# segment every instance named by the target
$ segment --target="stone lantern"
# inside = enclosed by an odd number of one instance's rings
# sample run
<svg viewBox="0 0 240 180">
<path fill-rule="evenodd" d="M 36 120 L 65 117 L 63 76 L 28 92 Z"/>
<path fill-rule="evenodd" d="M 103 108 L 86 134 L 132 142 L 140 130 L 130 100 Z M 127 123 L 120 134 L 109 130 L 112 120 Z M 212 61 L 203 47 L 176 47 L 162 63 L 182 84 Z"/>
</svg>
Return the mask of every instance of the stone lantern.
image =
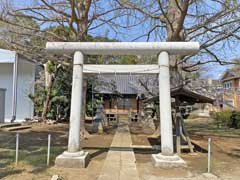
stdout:
<svg viewBox="0 0 240 180">
<path fill-rule="evenodd" d="M 154 120 L 152 116 L 153 115 L 154 107 L 153 103 L 150 103 L 146 104 L 146 105 L 144 109 L 145 115 L 145 124 L 149 127 L 154 130 L 155 128 Z"/>
</svg>

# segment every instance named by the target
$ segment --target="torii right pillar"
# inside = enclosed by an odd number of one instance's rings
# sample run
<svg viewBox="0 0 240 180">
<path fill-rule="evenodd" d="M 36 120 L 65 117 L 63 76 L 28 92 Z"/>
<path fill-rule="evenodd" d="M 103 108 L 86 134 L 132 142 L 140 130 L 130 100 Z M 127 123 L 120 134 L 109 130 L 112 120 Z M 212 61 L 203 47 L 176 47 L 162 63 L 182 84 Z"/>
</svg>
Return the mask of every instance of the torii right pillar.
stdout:
<svg viewBox="0 0 240 180">
<path fill-rule="evenodd" d="M 174 154 L 173 141 L 172 117 L 171 112 L 171 105 L 170 84 L 169 62 L 169 56 L 168 52 L 164 51 L 159 54 L 158 58 L 159 70 L 159 101 L 160 115 L 161 137 L 161 153 L 152 155 L 152 159 L 155 166 L 160 167 L 182 167 L 186 166 L 186 162 L 182 159 L 176 154 Z"/>
</svg>

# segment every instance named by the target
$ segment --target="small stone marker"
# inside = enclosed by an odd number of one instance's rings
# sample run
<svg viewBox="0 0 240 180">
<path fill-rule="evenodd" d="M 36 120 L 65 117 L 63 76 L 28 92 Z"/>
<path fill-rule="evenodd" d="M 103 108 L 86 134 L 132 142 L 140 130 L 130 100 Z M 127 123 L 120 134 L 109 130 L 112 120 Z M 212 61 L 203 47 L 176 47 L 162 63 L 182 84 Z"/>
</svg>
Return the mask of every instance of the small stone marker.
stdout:
<svg viewBox="0 0 240 180">
<path fill-rule="evenodd" d="M 203 173 L 203 175 L 202 173 L 203 177 L 211 179 L 218 179 L 218 177 L 211 173 Z"/>
<path fill-rule="evenodd" d="M 52 180 L 60 180 L 60 179 L 59 175 L 53 175 L 51 179 Z"/>
</svg>

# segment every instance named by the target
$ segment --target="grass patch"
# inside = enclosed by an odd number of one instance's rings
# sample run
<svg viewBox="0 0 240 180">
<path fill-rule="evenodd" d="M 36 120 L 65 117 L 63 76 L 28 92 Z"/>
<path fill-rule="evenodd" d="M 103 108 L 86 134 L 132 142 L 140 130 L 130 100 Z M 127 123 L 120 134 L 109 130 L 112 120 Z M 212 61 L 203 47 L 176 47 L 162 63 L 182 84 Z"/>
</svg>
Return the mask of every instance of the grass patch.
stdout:
<svg viewBox="0 0 240 180">
<path fill-rule="evenodd" d="M 44 146 L 36 146 L 29 148 L 32 150 L 25 150 L 19 149 L 19 163 L 25 163 L 30 165 L 34 167 L 44 167 L 46 166 L 47 158 L 47 146 L 43 147 Z M 0 153 L 0 168 L 6 167 L 14 163 L 15 161 L 15 151 L 11 150 L 5 150 L 1 152 Z M 53 146 L 51 147 L 50 158 L 50 165 L 53 165 L 56 157 L 58 155 L 64 151 L 64 148 L 60 146 Z"/>
<path fill-rule="evenodd" d="M 8 133 L 1 133 L 0 136 L 1 134 L 0 141 L 0 148 L 7 149 L 15 149 L 16 138 L 16 134 Z"/>
<path fill-rule="evenodd" d="M 34 150 L 30 151 L 20 151 L 19 157 L 19 161 L 24 161 L 31 165 L 35 167 L 41 167 L 46 166 L 47 158 L 47 146 L 36 146 L 31 148 Z M 65 148 L 58 146 L 53 146 L 51 147 L 50 156 L 50 165 L 53 164 L 56 157 L 58 155 L 65 150 L 63 149 Z"/>
<path fill-rule="evenodd" d="M 0 168 L 3 168 L 12 164 L 15 160 L 15 153 L 14 151 L 10 151 L 4 150 L 5 151 L 1 151 L 0 154 Z"/>
<path fill-rule="evenodd" d="M 223 127 L 219 127 L 217 123 L 202 123 L 186 122 L 186 126 L 190 134 L 201 133 L 205 133 L 219 136 L 228 137 L 240 137 L 240 129 L 236 129 Z"/>
<path fill-rule="evenodd" d="M 23 170 L 11 168 L 9 168 L 2 170 L 0 168 L 0 179 L 5 177 L 11 175 L 19 174 L 23 172 Z"/>
</svg>

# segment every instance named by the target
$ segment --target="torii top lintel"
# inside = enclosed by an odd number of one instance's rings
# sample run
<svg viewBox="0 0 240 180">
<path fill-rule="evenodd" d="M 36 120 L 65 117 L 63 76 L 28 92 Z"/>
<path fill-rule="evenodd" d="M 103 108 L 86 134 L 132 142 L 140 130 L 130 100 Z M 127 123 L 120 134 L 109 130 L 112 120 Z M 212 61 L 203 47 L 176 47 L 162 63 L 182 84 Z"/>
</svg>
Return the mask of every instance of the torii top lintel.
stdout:
<svg viewBox="0 0 240 180">
<path fill-rule="evenodd" d="M 199 43 L 197 42 L 47 42 L 46 47 L 47 51 L 55 53 L 72 53 L 76 51 L 81 51 L 83 54 L 88 55 L 140 55 L 144 55 L 157 54 L 163 51 L 167 52 L 171 55 L 185 55 L 197 53 L 200 47 Z"/>
</svg>

